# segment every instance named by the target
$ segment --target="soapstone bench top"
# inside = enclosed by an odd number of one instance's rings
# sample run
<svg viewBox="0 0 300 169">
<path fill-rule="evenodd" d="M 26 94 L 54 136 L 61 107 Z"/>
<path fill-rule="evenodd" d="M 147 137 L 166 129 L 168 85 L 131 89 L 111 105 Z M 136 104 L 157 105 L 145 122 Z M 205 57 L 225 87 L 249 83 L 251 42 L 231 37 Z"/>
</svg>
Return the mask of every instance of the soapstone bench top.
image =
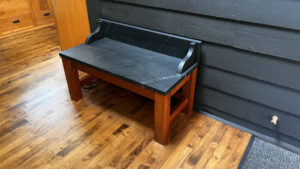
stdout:
<svg viewBox="0 0 300 169">
<path fill-rule="evenodd" d="M 167 55 L 173 52 L 161 52 L 168 39 L 173 39 L 178 37 L 168 37 L 168 34 L 158 34 L 162 40 L 154 41 L 147 43 L 158 43 L 161 49 L 153 50 L 148 50 L 154 48 L 152 47 L 147 49 L 145 46 L 133 45 L 129 43 L 123 43 L 128 41 L 128 38 L 137 38 L 135 37 L 126 37 L 122 36 L 123 41 L 112 36 L 106 36 L 114 32 L 109 33 L 109 26 L 113 27 L 114 26 L 120 27 L 112 30 L 115 32 L 120 28 L 122 32 L 124 28 L 128 31 L 138 31 L 138 36 L 147 36 L 143 39 L 147 41 L 148 33 L 157 35 L 157 33 L 152 31 L 149 32 L 143 29 L 141 30 L 136 27 L 129 27 L 130 29 L 125 25 L 119 25 L 116 23 L 111 23 L 107 21 L 99 23 L 104 27 L 106 26 L 106 31 L 104 35 L 99 35 L 101 27 L 87 39 L 86 43 L 61 52 L 59 56 L 87 66 L 94 69 L 108 74 L 142 87 L 161 94 L 166 95 L 190 73 L 198 66 L 198 51 L 195 51 L 199 42 L 190 41 L 187 49 L 184 49 L 186 54 L 183 57 Z M 96 39 L 92 36 L 96 36 L 101 37 Z M 185 39 L 178 39 L 184 41 L 189 41 Z"/>
</svg>

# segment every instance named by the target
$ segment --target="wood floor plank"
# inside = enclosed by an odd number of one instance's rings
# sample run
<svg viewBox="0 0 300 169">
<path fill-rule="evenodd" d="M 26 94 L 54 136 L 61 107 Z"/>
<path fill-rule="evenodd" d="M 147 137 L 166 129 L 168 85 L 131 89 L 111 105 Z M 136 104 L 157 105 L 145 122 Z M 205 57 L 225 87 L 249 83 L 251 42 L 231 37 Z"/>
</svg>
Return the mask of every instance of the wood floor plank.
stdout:
<svg viewBox="0 0 300 169">
<path fill-rule="evenodd" d="M 95 87 L 88 89 L 83 89 L 83 99 L 76 102 L 70 100 L 61 60 L 58 54 L 60 49 L 55 27 L 51 26 L 0 39 L 0 64 L 1 68 L 0 73 L 0 168 L 37 168 L 41 169 L 48 168 L 54 169 L 59 168 L 88 168 L 137 169 L 161 168 L 165 169 L 182 168 L 237 168 L 238 165 L 250 139 L 251 135 L 203 115 L 194 113 L 191 117 L 181 114 L 171 123 L 170 142 L 164 146 L 154 142 L 153 125 L 154 118 L 153 116 L 154 106 L 151 100 L 99 80 L 93 82 Z M 86 76 L 84 73 L 80 73 L 80 77 Z"/>
</svg>

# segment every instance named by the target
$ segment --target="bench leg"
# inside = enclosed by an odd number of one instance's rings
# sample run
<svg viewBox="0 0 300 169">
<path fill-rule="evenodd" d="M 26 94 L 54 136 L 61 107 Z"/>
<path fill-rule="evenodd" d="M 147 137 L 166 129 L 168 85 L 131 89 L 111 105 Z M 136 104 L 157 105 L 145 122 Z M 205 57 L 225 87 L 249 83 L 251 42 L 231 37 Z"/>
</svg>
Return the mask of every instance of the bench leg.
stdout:
<svg viewBox="0 0 300 169">
<path fill-rule="evenodd" d="M 169 134 L 170 116 L 170 97 L 169 95 L 165 96 L 155 93 L 154 100 L 154 129 L 155 141 L 161 144 L 166 144 L 168 140 Z"/>
<path fill-rule="evenodd" d="M 190 74 L 191 78 L 187 83 L 187 84 L 184 85 L 182 89 L 184 97 L 188 98 L 188 103 L 187 107 L 182 111 L 188 115 L 191 115 L 193 113 L 194 97 L 196 81 L 197 75 L 197 71 L 198 69 L 197 68 Z"/>
<path fill-rule="evenodd" d="M 66 78 L 70 95 L 70 98 L 75 101 L 77 101 L 83 98 L 81 88 L 80 81 L 77 68 L 73 65 L 71 61 L 66 59 L 62 58 L 62 60 L 64 68 Z"/>
</svg>

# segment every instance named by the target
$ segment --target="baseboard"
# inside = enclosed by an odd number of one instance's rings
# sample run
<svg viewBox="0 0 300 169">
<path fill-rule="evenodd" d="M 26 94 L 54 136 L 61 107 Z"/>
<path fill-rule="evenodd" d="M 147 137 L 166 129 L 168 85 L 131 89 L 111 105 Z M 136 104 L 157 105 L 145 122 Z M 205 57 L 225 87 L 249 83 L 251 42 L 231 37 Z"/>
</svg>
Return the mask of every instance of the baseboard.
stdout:
<svg viewBox="0 0 300 169">
<path fill-rule="evenodd" d="M 300 154 L 300 141 L 295 139 L 292 139 L 288 137 L 283 136 L 280 140 L 278 138 L 274 138 L 269 135 L 265 134 L 267 133 L 267 130 L 262 128 L 263 127 L 255 127 L 262 130 L 262 132 L 256 131 L 242 125 L 235 122 L 230 121 L 205 111 L 197 111 L 200 113 L 219 121 L 231 126 L 239 129 L 249 133 L 265 141 L 272 143 L 295 153 Z M 282 140 L 286 140 L 291 141 L 294 143 L 298 143 L 299 145 L 299 146 L 291 144 Z M 238 119 L 235 119 L 235 121 L 239 120 L 241 124 L 242 123 L 248 123 L 250 122 L 245 122 Z"/>
</svg>

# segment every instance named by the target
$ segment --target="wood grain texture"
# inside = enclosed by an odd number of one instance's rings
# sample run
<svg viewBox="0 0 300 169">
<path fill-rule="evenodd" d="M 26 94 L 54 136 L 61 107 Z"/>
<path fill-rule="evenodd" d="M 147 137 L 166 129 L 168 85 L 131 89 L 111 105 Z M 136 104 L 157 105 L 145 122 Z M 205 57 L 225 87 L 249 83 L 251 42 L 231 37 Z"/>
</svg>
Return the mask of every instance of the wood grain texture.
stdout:
<svg viewBox="0 0 300 169">
<path fill-rule="evenodd" d="M 128 90 L 136 93 L 145 97 L 152 99 L 154 99 L 154 93 L 151 91 L 133 84 L 116 77 L 110 75 L 94 69 L 90 68 L 87 66 L 77 63 L 73 62 L 74 65 L 80 70 L 89 74 L 93 76 L 101 79 L 105 81 Z"/>
<path fill-rule="evenodd" d="M 69 60 L 62 58 L 63 66 L 64 66 L 64 70 L 66 78 L 71 99 L 77 101 L 83 98 L 81 89 L 81 85 L 79 77 L 79 73 L 78 70 L 74 64 Z"/>
<path fill-rule="evenodd" d="M 54 13 L 56 25 L 59 33 L 59 38 L 62 51 L 85 42 L 86 39 L 90 32 L 88 17 L 87 11 L 86 2 L 85 0 L 52 0 L 52 6 Z"/>
<path fill-rule="evenodd" d="M 237 168 L 241 158 L 250 138 L 250 134 L 241 131 L 200 114 L 195 114 L 191 117 L 181 114 L 171 123 L 170 143 L 164 146 L 154 142 L 153 127 L 153 102 L 145 98 L 99 80 L 95 88 L 88 90 L 83 90 L 84 99 L 77 102 L 70 101 L 67 85 L 61 60 L 58 55 L 59 47 L 56 31 L 53 27 L 45 28 L 5 38 L 0 40 L 0 50 L 2 58 L 0 62 L 1 67 L 0 74 L 0 168 L 89 168 L 220 168 Z"/>
<path fill-rule="evenodd" d="M 31 13 L 26 15 L 24 15 L 0 20 L 0 26 L 1 34 L 4 35 L 10 34 L 16 32 L 23 31 L 21 30 L 29 29 L 34 27 L 34 24 Z M 17 22 L 18 20 L 18 23 L 13 23 L 16 22 Z"/>
<path fill-rule="evenodd" d="M 184 110 L 185 113 L 187 114 L 191 114 L 193 112 L 194 104 L 194 98 L 196 83 L 197 78 L 198 68 L 194 70 L 191 75 L 191 80 L 189 81 L 187 85 L 186 85 L 182 88 L 184 96 L 187 98 L 188 98 L 188 105 Z"/>
<path fill-rule="evenodd" d="M 155 140 L 161 144 L 166 144 L 169 138 L 170 117 L 171 101 L 170 95 L 165 96 L 157 93 L 155 93 L 154 98 L 154 129 L 155 137 L 154 135 Z"/>
<path fill-rule="evenodd" d="M 46 0 L 31 0 L 32 7 L 35 12 L 37 12 L 49 9 L 48 1 Z"/>
<path fill-rule="evenodd" d="M 4 19 L 16 16 L 20 16 L 22 15 L 29 14 L 31 12 L 28 4 L 27 0 L 1 0 L 0 3 L 0 19 Z"/>
<path fill-rule="evenodd" d="M 26 31 L 47 26 L 55 24 L 52 15 L 52 13 L 50 9 L 48 0 L 1 0 L 0 3 L 0 38 L 6 37 L 12 35 Z M 43 14 L 48 13 L 47 16 Z"/>
<path fill-rule="evenodd" d="M 35 16 L 36 24 L 39 25 L 48 25 L 52 23 L 54 23 L 54 18 L 52 10 L 45 10 L 37 12 L 36 11 Z"/>
</svg>

